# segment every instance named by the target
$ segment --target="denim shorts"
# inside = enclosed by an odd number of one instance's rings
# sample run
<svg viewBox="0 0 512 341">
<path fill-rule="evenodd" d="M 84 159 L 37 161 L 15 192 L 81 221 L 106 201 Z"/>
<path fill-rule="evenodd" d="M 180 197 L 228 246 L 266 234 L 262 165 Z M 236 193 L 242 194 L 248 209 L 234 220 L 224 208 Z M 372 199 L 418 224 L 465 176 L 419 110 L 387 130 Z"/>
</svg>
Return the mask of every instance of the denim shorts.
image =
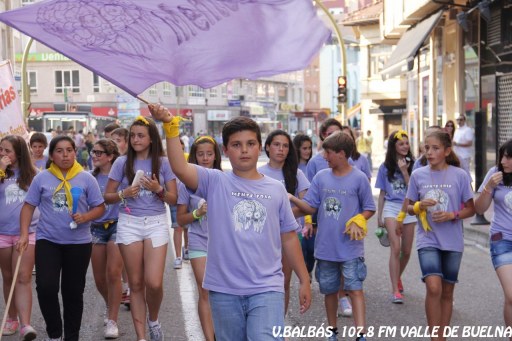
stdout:
<svg viewBox="0 0 512 341">
<path fill-rule="evenodd" d="M 175 205 L 170 205 L 171 223 L 171 228 L 175 228 L 178 227 L 177 216 L 177 206 Z"/>
<path fill-rule="evenodd" d="M 512 264 L 512 241 L 503 239 L 498 241 L 490 241 L 490 252 L 493 265 L 495 269 L 503 265 Z"/>
<path fill-rule="evenodd" d="M 339 291 L 341 284 L 341 277 L 343 274 L 344 281 L 344 285 L 343 289 L 348 291 L 357 290 L 363 290 L 363 282 L 367 275 L 367 269 L 362 256 L 357 258 L 343 262 L 336 262 L 324 260 L 317 260 L 315 275 L 320 287 L 320 292 L 325 295 L 333 294 Z"/>
<path fill-rule="evenodd" d="M 422 281 L 425 282 L 425 278 L 432 275 L 440 276 L 443 281 L 454 284 L 458 282 L 458 277 L 462 256 L 462 252 L 450 251 L 445 251 L 432 247 L 426 247 L 418 250 L 418 254 L 422 276 Z"/>
<path fill-rule="evenodd" d="M 114 223 L 109 223 L 106 229 L 104 223 L 95 223 L 91 224 L 92 244 L 106 244 L 110 241 L 116 242 L 117 226 L 117 221 L 112 222 Z"/>
</svg>

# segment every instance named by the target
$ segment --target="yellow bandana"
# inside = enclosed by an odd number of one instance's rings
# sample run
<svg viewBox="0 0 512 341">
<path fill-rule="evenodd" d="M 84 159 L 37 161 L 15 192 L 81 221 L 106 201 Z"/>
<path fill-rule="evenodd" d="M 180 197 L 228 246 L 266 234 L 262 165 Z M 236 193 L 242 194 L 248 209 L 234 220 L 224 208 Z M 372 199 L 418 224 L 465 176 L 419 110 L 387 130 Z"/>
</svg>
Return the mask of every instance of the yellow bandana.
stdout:
<svg viewBox="0 0 512 341">
<path fill-rule="evenodd" d="M 145 125 L 149 125 L 149 123 L 147 119 L 141 115 L 139 115 L 139 117 L 138 115 L 134 121 L 140 121 L 144 123 Z"/>
<path fill-rule="evenodd" d="M 395 132 L 394 138 L 398 139 L 399 140 L 403 140 L 404 137 L 408 137 L 408 136 L 407 132 L 403 130 L 399 130 L 396 134 Z"/>
<path fill-rule="evenodd" d="M 198 137 L 195 141 L 195 143 L 197 143 L 204 140 L 210 141 L 211 143 L 215 144 L 215 141 L 211 136 L 205 135 L 203 136 Z"/>
<path fill-rule="evenodd" d="M 347 234 L 349 233 L 348 228 L 352 222 L 353 223 L 354 223 L 363 230 L 363 235 L 361 239 L 363 239 L 367 234 L 367 221 L 363 215 L 361 214 L 357 214 L 357 215 L 353 217 L 346 222 L 346 226 L 345 233 Z"/>
<path fill-rule="evenodd" d="M 60 180 L 62 181 L 57 187 L 54 192 L 54 196 L 58 192 L 64 187 L 65 191 L 66 198 L 69 210 L 71 210 L 73 206 L 73 201 L 71 193 L 71 184 L 68 182 L 84 169 L 82 167 L 76 160 L 72 167 L 68 171 L 65 178 L 62 173 L 59 167 L 52 162 L 48 170 L 52 174 Z"/>
<path fill-rule="evenodd" d="M 414 204 L 413 208 L 414 212 L 418 217 L 425 232 L 432 231 L 432 229 L 429 224 L 427 218 L 427 211 L 420 208 L 420 202 L 418 201 Z"/>
<path fill-rule="evenodd" d="M 170 122 L 164 122 L 163 125 L 163 129 L 167 138 L 174 138 L 179 136 L 179 132 L 180 122 L 182 121 L 186 121 L 184 122 L 191 121 L 179 116 L 174 116 L 171 120 Z"/>
</svg>

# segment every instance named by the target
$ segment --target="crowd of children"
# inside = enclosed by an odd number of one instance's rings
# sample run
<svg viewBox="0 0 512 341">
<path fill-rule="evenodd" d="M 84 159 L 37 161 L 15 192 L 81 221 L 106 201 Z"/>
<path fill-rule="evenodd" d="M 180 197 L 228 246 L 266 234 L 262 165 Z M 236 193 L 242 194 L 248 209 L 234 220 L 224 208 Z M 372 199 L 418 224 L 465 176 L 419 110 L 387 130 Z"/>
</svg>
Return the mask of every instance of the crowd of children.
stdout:
<svg viewBox="0 0 512 341">
<path fill-rule="evenodd" d="M 293 137 L 281 129 L 271 132 L 263 145 L 259 125 L 248 117 L 236 117 L 223 126 L 221 147 L 213 137 L 202 136 L 193 141 L 188 155 L 184 158 L 180 137 L 180 117 L 172 116 L 166 108 L 158 104 L 148 106 L 153 118 L 162 122 L 166 138 L 167 158 L 154 120 L 140 116 L 127 128 L 112 127 L 90 149 L 91 171 L 86 172 L 78 161 L 76 140 L 60 134 L 50 141 L 48 158 L 42 154 L 48 144 L 44 134 L 34 132 L 28 145 L 20 136 L 6 136 L 0 140 L 0 199 L 7 207 L 0 215 L 0 263 L 5 299 L 16 279 L 16 290 L 2 335 L 11 335 L 19 331 L 21 340 L 34 340 L 38 334 L 30 324 L 32 297 L 31 275 L 35 263 L 37 297 L 46 326 L 47 340 L 79 340 L 86 272 L 91 261 L 96 286 L 106 305 L 104 338 L 119 338 L 117 322 L 120 303 L 129 302 L 137 341 L 145 340 L 147 327 L 151 341 L 165 339 L 158 317 L 163 297 L 163 279 L 169 234 L 167 205 L 176 206 L 172 223 L 186 228 L 188 239 L 187 250 L 198 289 L 198 312 L 205 340 L 275 340 L 274 328 L 283 327 L 289 302 L 292 271 L 299 277 L 299 312 L 305 313 L 311 305 L 311 281 L 315 278 L 324 297 L 328 340 L 337 340 L 337 312 L 353 318 L 358 331 L 357 340 L 366 340 L 366 307 L 363 284 L 367 275 L 364 241 L 369 233 L 368 220 L 377 212 L 377 225 L 386 228 L 390 246 L 389 269 L 391 303 L 404 304 L 402 276 L 410 258 L 414 237 L 425 289 L 426 322 L 431 327 L 438 326 L 442 329 L 450 325 L 454 294 L 464 247 L 462 220 L 477 212 L 483 214 L 494 201 L 494 214 L 491 226 L 491 258 L 505 295 L 504 316 L 506 326 L 512 326 L 512 231 L 508 223 L 512 217 L 512 139 L 499 149 L 498 164 L 489 171 L 474 202 L 470 178 L 452 149 L 452 136 L 436 126 L 426 132 L 423 160 L 415 162 L 406 132 L 401 130 L 389 134 L 385 160 L 378 169 L 375 187 L 381 191 L 375 205 L 370 182 L 372 173 L 367 156 L 359 152 L 352 130 L 333 119 L 325 120 L 318 131 L 323 149 L 313 157 L 311 139 L 301 133 Z M 230 160 L 232 171 L 222 172 L 221 152 Z M 268 156 L 268 164 L 256 168 L 262 148 Z M 23 255 L 18 278 L 13 277 L 16 260 Z M 62 316 L 59 304 L 59 290 L 64 308 Z"/>
</svg>

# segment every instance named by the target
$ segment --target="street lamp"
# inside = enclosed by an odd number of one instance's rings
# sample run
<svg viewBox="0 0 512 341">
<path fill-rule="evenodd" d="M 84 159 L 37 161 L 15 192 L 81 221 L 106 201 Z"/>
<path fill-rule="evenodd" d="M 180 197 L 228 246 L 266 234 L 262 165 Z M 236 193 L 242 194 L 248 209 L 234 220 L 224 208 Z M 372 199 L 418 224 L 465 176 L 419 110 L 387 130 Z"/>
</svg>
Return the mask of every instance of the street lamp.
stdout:
<svg viewBox="0 0 512 341">
<path fill-rule="evenodd" d="M 30 38 L 26 46 L 22 57 L 21 68 L 22 92 L 22 100 L 21 102 L 23 117 L 26 121 L 29 114 L 29 109 L 31 104 L 30 101 L 30 89 L 28 85 L 27 76 L 26 65 L 28 56 L 31 46 L 33 42 L 33 38 Z"/>
<path fill-rule="evenodd" d="M 330 21 L 333 27 L 339 42 L 340 54 L 342 57 L 341 65 L 342 63 L 341 72 L 341 76 L 347 76 L 347 65 L 346 50 L 343 38 L 341 32 L 337 23 L 335 19 L 326 7 L 322 4 L 320 0 L 314 0 L 314 3 L 326 14 Z M 342 121 L 345 125 L 346 102 L 341 105 L 341 109 L 340 114 L 341 112 Z"/>
</svg>

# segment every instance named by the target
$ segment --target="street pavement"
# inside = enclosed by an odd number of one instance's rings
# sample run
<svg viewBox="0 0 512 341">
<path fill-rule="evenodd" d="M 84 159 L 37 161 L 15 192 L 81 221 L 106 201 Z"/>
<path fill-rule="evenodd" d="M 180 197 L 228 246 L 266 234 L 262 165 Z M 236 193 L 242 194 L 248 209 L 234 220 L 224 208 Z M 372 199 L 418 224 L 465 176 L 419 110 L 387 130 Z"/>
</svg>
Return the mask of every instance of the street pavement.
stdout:
<svg viewBox="0 0 512 341">
<path fill-rule="evenodd" d="M 409 265 L 402 278 L 405 290 L 404 305 L 395 305 L 390 302 L 390 287 L 388 275 L 388 264 L 389 248 L 381 246 L 374 234 L 377 224 L 375 215 L 369 222 L 369 233 L 365 242 L 365 256 L 368 269 L 368 275 L 364 285 L 368 326 L 374 329 L 375 334 L 372 340 L 429 340 L 425 337 L 415 337 L 411 334 L 407 337 L 401 337 L 401 328 L 425 328 L 426 322 L 424 307 L 425 287 L 420 278 L 421 274 L 416 252 L 413 252 Z M 491 332 L 495 332 L 497 326 L 503 326 L 503 294 L 486 248 L 475 244 L 474 240 L 467 240 L 459 277 L 460 283 L 456 285 L 452 326 L 459 326 L 458 337 L 449 338 L 453 340 L 482 340 L 481 335 L 462 337 L 464 328 L 471 326 L 482 329 L 487 326 Z M 164 299 L 161 309 L 160 317 L 167 340 L 203 340 L 199 321 L 196 311 L 197 294 L 190 262 L 185 261 L 182 269 L 176 270 L 172 268 L 175 253 L 170 243 L 164 279 Z M 105 304 L 95 288 L 90 266 L 84 298 L 84 312 L 81 331 L 81 340 L 103 340 L 103 315 Z M 322 296 L 319 292 L 318 283 L 312 282 L 312 305 L 309 311 L 302 315 L 298 312 L 298 280 L 294 277 L 292 283 L 292 291 L 290 307 L 286 322 L 287 327 L 304 327 L 306 332 L 310 326 L 319 327 L 327 325 Z M 136 340 L 130 313 L 125 307 L 121 305 L 119 318 L 120 340 Z M 37 340 L 43 339 L 46 335 L 35 292 L 35 284 L 33 280 L 34 294 L 32 324 L 39 334 Z M 338 317 L 338 327 L 342 333 L 345 328 L 347 334 L 353 324 L 352 318 Z M 290 337 L 290 340 L 320 340 L 323 338 Z M 8 341 L 20 340 L 18 334 L 1 339 Z M 339 337 L 339 340 L 355 340 L 355 337 Z M 384 334 L 378 335 L 379 330 L 384 331 L 388 327 L 387 338 Z M 506 340 L 498 337 L 485 337 L 491 340 Z M 473 229 L 480 229 L 485 235 L 487 227 Z M 262 156 L 260 165 L 267 161 Z M 469 221 L 465 221 L 465 226 L 469 226 Z M 0 310 L 4 312 L 3 302 Z M 374 190 L 375 200 L 378 193 Z"/>
</svg>

